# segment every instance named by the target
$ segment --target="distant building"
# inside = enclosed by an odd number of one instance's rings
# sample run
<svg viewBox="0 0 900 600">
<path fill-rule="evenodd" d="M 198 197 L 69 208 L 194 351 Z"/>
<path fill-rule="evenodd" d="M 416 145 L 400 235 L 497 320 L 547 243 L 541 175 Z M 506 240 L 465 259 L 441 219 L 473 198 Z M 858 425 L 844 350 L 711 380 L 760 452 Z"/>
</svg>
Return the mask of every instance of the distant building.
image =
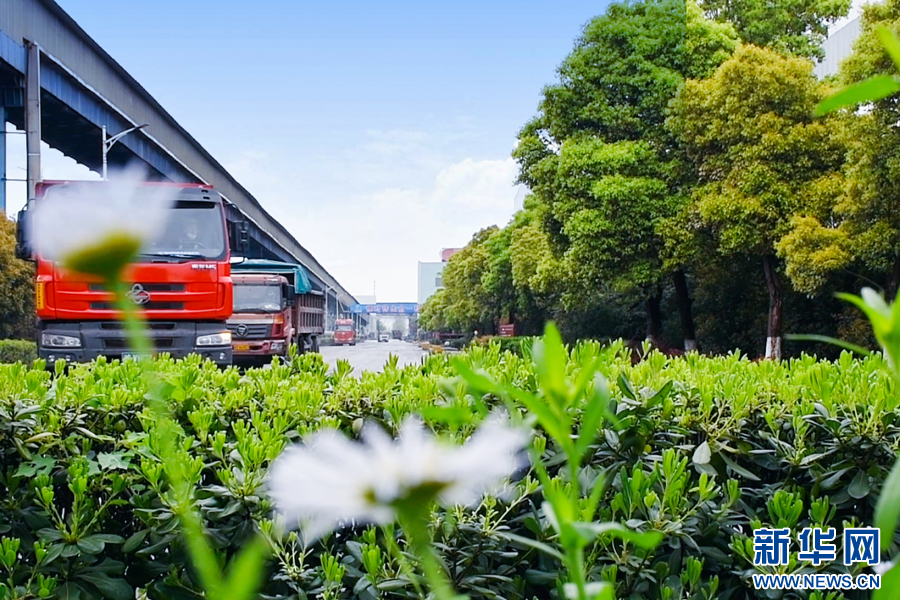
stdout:
<svg viewBox="0 0 900 600">
<path fill-rule="evenodd" d="M 854 44 L 861 32 L 861 22 L 860 17 L 856 17 L 825 40 L 822 47 L 825 54 L 823 61 L 817 64 L 814 69 L 815 76 L 821 78 L 837 74 L 842 61 L 852 54 Z"/>
<path fill-rule="evenodd" d="M 418 262 L 418 296 L 417 301 L 419 305 L 424 304 L 430 296 L 443 287 L 442 273 L 444 268 L 452 255 L 459 251 L 459 248 L 450 248 L 441 250 L 441 262 Z"/>
<path fill-rule="evenodd" d="M 524 209 L 524 201 L 526 197 L 530 192 L 529 188 L 525 185 L 519 185 L 514 199 L 514 209 L 516 212 L 520 211 Z"/>
</svg>

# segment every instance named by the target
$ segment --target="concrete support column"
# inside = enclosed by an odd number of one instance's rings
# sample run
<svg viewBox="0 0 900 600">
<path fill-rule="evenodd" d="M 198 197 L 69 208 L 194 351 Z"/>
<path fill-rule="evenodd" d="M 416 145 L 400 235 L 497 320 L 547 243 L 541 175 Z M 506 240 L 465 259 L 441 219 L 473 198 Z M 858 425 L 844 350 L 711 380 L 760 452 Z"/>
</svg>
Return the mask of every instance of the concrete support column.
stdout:
<svg viewBox="0 0 900 600">
<path fill-rule="evenodd" d="M 6 195 L 6 108 L 0 104 L 0 212 L 6 213 L 7 208 Z"/>
<path fill-rule="evenodd" d="M 28 199 L 34 198 L 36 194 L 36 186 L 41 178 L 41 89 L 40 68 L 40 48 L 35 42 L 28 42 L 27 50 L 25 118 L 26 124 L 27 178 L 27 187 Z"/>
</svg>

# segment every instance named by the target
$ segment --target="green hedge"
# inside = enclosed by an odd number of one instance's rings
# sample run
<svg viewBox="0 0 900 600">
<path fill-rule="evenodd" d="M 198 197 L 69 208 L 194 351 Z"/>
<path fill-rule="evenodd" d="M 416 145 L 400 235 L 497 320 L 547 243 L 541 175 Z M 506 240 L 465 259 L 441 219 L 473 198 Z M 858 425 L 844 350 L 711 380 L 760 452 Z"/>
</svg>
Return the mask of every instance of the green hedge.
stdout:
<svg viewBox="0 0 900 600">
<path fill-rule="evenodd" d="M 634 529 L 663 531 L 666 541 L 647 555 L 602 535 L 588 552 L 592 578 L 616 581 L 618 598 L 764 598 L 751 589 L 752 529 L 760 524 L 798 529 L 808 526 L 871 524 L 874 503 L 897 451 L 900 410 L 895 388 L 879 357 L 857 360 L 847 355 L 832 363 L 808 357 L 784 362 L 752 362 L 741 356 L 668 358 L 655 352 L 634 366 L 625 345 L 584 343 L 572 349 L 567 371 L 572 378 L 595 359 L 612 385 L 618 426 L 598 432 L 589 463 L 579 475 L 589 482 L 605 476 L 598 520 L 624 522 Z M 0 567 L 0 595 L 7 580 L 64 598 L 132 600 L 138 588 L 154 599 L 197 599 L 197 585 L 165 495 L 153 437 L 145 433 L 144 390 L 138 363 L 112 364 L 102 361 L 55 374 L 22 365 L 0 365 L 0 542 L 11 549 L 12 567 Z M 464 386 L 440 384 L 455 374 L 448 356 L 432 355 L 418 365 L 353 376 L 343 361 L 331 373 L 318 354 L 307 354 L 265 370 L 223 370 L 195 359 L 158 361 L 176 417 L 189 435 L 198 470 L 197 497 L 213 541 L 227 559 L 257 526 L 269 535 L 275 550 L 263 598 L 417 598 L 416 591 L 401 564 L 385 549 L 384 531 L 360 527 L 340 532 L 304 550 L 295 536 L 276 537 L 263 485 L 266 467 L 285 445 L 318 428 L 335 425 L 352 435 L 367 418 L 393 431 L 408 412 L 423 412 L 432 428 L 448 429 L 428 419 L 435 404 L 469 405 Z M 535 477 L 526 473 L 506 499 L 487 499 L 477 509 L 442 511 L 433 520 L 444 560 L 460 592 L 474 598 L 556 598 L 560 564 L 519 539 L 547 541 L 552 535 Z M 458 358 L 507 382 L 534 391 L 536 378 L 529 358 L 502 351 L 497 343 L 459 353 Z M 840 561 L 818 567 L 794 563 L 787 571 L 847 571 Z M 346 568 L 338 585 L 326 577 L 332 556 Z M 549 442 L 544 453 L 551 465 L 559 450 Z M 867 598 L 865 592 L 847 592 L 846 598 Z"/>
<path fill-rule="evenodd" d="M 35 342 L 26 340 L 0 340 L 0 363 L 12 363 L 19 362 L 30 363 L 37 359 L 37 351 Z"/>
</svg>

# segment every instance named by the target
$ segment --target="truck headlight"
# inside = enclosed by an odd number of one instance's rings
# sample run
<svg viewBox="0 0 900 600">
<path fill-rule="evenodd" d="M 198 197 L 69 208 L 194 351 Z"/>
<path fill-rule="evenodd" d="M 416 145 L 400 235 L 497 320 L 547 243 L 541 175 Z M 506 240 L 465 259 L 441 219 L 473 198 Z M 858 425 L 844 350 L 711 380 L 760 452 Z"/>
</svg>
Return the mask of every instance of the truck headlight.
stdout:
<svg viewBox="0 0 900 600">
<path fill-rule="evenodd" d="M 282 341 L 273 341 L 271 344 L 271 351 L 275 352 L 279 352 L 283 350 L 284 348 L 284 342 Z"/>
<path fill-rule="evenodd" d="M 43 332 L 41 335 L 41 346 L 48 348 L 81 348 L 81 341 L 80 337 Z"/>
<path fill-rule="evenodd" d="M 213 346 L 230 345 L 232 342 L 232 335 L 230 331 L 227 331 L 219 333 L 199 336 L 196 339 L 196 346 Z"/>
</svg>

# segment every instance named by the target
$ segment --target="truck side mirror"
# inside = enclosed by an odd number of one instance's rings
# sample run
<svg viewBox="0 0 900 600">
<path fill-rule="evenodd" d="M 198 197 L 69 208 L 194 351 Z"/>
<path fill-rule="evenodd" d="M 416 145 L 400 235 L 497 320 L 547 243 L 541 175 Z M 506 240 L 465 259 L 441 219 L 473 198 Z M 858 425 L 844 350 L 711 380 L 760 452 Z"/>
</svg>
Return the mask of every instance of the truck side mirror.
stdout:
<svg viewBox="0 0 900 600">
<path fill-rule="evenodd" d="M 33 201 L 29 200 L 25 207 L 17 213 L 16 230 L 16 244 L 14 253 L 16 258 L 23 260 L 34 261 L 33 252 L 28 235 L 29 231 L 30 214 L 28 210 Z"/>
</svg>

